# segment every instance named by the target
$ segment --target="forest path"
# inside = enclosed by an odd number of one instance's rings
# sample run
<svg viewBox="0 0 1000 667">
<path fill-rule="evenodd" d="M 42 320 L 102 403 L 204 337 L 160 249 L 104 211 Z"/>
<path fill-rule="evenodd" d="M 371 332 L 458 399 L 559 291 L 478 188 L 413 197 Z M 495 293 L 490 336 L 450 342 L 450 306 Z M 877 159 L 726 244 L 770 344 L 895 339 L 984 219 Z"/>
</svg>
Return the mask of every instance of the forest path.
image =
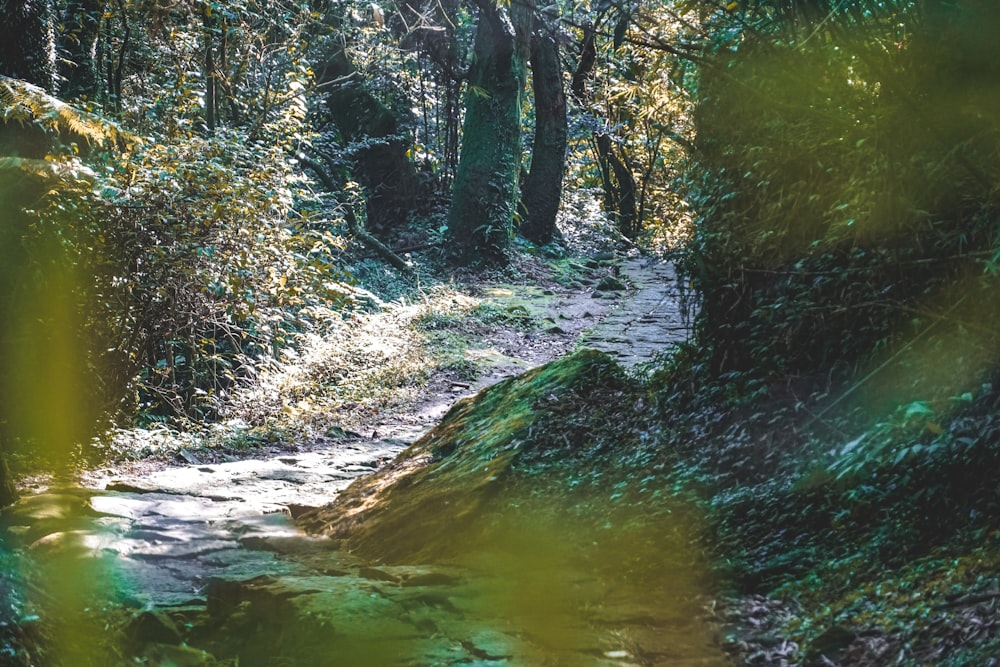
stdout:
<svg viewBox="0 0 1000 667">
<path fill-rule="evenodd" d="M 593 327 L 585 331 L 578 342 L 579 346 L 601 350 L 616 358 L 619 363 L 629 368 L 652 360 L 688 339 L 691 331 L 689 307 L 684 286 L 678 279 L 673 264 L 642 259 L 625 259 L 620 266 L 620 276 L 633 286 L 633 291 Z"/>
<path fill-rule="evenodd" d="M 684 339 L 688 333 L 672 266 L 634 258 L 596 266 L 585 282 L 564 287 L 484 286 L 482 295 L 506 307 L 523 308 L 544 324 L 540 330 L 506 329 L 488 333 L 481 342 L 493 362 L 475 383 L 458 383 L 445 377 L 431 383 L 429 396 L 413 409 L 372 426 L 372 435 L 258 459 L 178 466 L 132 474 L 109 471 L 88 477 L 85 488 L 54 489 L 28 497 L 4 513 L 2 522 L 9 536 L 28 549 L 50 580 L 60 572 L 74 571 L 89 595 L 105 596 L 116 604 L 148 611 L 135 617 L 126 633 L 146 653 L 198 646 L 219 656 L 237 654 L 240 665 L 271 664 L 254 659 L 268 650 L 267 642 L 248 653 L 236 647 L 246 630 L 237 621 L 254 625 L 281 623 L 282 614 L 316 619 L 309 605 L 318 605 L 351 635 L 337 651 L 350 653 L 354 645 L 363 646 L 353 664 L 398 664 L 371 652 L 372 643 L 388 642 L 398 654 L 414 657 L 408 664 L 504 664 L 539 664 L 555 654 L 571 655 L 567 664 L 626 665 L 628 640 L 596 636 L 576 614 L 559 619 L 557 650 L 526 640 L 520 628 L 506 628 L 482 602 L 482 590 L 505 586 L 486 576 L 424 568 L 375 568 L 328 549 L 326 541 L 305 536 L 290 520 L 304 509 L 329 503 L 340 489 L 386 462 L 433 425 L 456 400 L 510 376 L 552 360 L 578 346 L 599 349 L 634 367 Z M 646 620 L 628 631 L 643 638 L 648 652 L 657 646 L 676 651 L 681 638 L 673 633 L 661 637 L 647 627 L 658 612 L 630 598 L 602 611 L 609 619 L 634 617 Z M 257 606 L 260 619 L 231 616 L 248 599 L 268 601 Z M 192 649 L 191 664 L 215 664 Z M 293 599 L 305 607 L 290 611 Z M 162 665 L 182 659 L 172 654 Z M 700 643 L 691 654 L 702 655 Z"/>
<path fill-rule="evenodd" d="M 639 257 L 589 262 L 588 273 L 565 286 L 548 280 L 546 285 L 485 284 L 475 287 L 472 295 L 507 310 L 523 309 L 542 327 L 525 331 L 509 326 L 497 327 L 471 346 L 470 354 L 481 361 L 486 369 L 472 382 L 456 382 L 447 374 L 432 378 L 423 390 L 423 396 L 407 409 L 389 415 L 370 427 L 379 437 L 412 442 L 436 424 L 454 403 L 500 381 L 552 361 L 578 348 L 591 348 L 606 352 L 629 370 L 654 360 L 688 338 L 691 332 L 686 294 L 672 263 Z"/>
</svg>

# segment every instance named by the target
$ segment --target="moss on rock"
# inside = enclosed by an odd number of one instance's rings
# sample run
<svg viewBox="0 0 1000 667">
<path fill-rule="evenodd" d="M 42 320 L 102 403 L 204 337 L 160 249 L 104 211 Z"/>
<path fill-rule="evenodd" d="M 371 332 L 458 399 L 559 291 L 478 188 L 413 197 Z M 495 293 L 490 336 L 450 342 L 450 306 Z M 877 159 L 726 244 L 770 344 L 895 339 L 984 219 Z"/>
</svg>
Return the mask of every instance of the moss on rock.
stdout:
<svg viewBox="0 0 1000 667">
<path fill-rule="evenodd" d="M 552 413 L 563 414 L 570 402 L 582 410 L 608 403 L 608 396 L 626 391 L 630 385 L 621 368 L 608 355 L 592 350 L 585 350 L 502 382 L 454 405 L 439 425 L 405 451 L 393 463 L 350 486 L 331 504 L 300 516 L 297 522 L 311 532 L 329 535 L 340 547 L 374 559 L 392 562 L 434 559 L 449 555 L 458 542 L 472 541 L 484 518 L 512 504 L 517 478 L 558 465 L 589 445 L 578 437 L 552 437 Z"/>
</svg>

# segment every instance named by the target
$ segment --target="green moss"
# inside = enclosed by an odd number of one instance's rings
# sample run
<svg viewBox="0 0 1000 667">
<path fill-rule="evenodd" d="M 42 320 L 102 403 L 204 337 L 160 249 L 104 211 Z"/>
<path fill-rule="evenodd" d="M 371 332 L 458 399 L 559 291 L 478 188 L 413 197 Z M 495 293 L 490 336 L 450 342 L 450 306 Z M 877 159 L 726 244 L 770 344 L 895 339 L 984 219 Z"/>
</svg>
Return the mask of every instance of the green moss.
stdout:
<svg viewBox="0 0 1000 667">
<path fill-rule="evenodd" d="M 618 392 L 627 385 L 622 369 L 603 353 L 587 349 L 498 384 L 455 404 L 437 427 L 403 453 L 393 464 L 351 486 L 330 506 L 303 516 L 299 521 L 310 531 L 324 533 L 342 541 L 342 547 L 369 557 L 395 562 L 443 558 L 454 552 L 454 544 L 474 542 L 486 516 L 518 501 L 510 495 L 520 474 L 519 461 L 526 458 L 538 462 L 540 449 L 561 449 L 549 458 L 555 467 L 571 453 L 575 440 L 545 437 L 542 433 L 552 414 L 567 404 L 600 404 L 608 392 Z"/>
<path fill-rule="evenodd" d="M 573 355 L 504 381 L 473 398 L 457 403 L 438 426 L 416 446 L 426 446 L 443 463 L 452 463 L 446 459 L 453 451 L 463 449 L 462 460 L 477 458 L 488 460 L 523 446 L 530 447 L 528 427 L 536 421 L 540 413 L 539 403 L 557 401 L 566 394 L 577 390 L 614 389 L 624 385 L 623 371 L 606 354 L 593 350 L 583 350 Z"/>
</svg>

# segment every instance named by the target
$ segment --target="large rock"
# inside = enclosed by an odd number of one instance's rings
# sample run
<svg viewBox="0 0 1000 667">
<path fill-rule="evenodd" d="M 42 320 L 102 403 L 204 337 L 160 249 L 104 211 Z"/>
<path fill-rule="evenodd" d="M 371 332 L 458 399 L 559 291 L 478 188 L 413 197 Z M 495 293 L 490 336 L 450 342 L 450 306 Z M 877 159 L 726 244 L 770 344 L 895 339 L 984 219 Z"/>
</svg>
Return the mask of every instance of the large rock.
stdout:
<svg viewBox="0 0 1000 667">
<path fill-rule="evenodd" d="M 310 532 L 324 534 L 338 541 L 338 546 L 367 558 L 389 562 L 426 562 L 454 553 L 457 544 L 468 546 L 489 529 L 491 518 L 514 503 L 515 488 L 528 475 L 556 466 L 572 458 L 583 458 L 592 445 L 589 426 L 563 427 L 568 416 L 593 415 L 621 400 L 630 386 L 621 368 L 603 353 L 585 350 L 502 382 L 470 398 L 457 402 L 438 426 L 405 451 L 393 463 L 351 485 L 330 505 L 304 514 L 296 521 Z"/>
</svg>

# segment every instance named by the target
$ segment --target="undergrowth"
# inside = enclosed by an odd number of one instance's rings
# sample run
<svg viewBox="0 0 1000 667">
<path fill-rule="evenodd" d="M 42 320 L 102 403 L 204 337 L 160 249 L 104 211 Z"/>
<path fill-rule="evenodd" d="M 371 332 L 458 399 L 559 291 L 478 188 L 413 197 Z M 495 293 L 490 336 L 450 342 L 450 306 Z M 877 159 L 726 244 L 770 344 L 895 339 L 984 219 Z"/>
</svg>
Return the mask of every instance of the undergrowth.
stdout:
<svg viewBox="0 0 1000 667">
<path fill-rule="evenodd" d="M 926 400 L 904 402 L 880 413 L 862 402 L 849 400 L 870 377 L 832 383 L 818 379 L 764 383 L 742 376 L 714 376 L 704 350 L 685 348 L 649 381 L 658 402 L 661 450 L 670 462 L 673 488 L 697 493 L 708 512 L 719 577 L 737 596 L 766 595 L 785 606 L 782 614 L 770 613 L 772 624 L 756 627 L 745 618 L 739 659 L 786 660 L 805 665 L 846 664 L 979 664 L 996 647 L 997 599 L 996 563 L 1000 561 L 1000 509 L 996 472 L 1000 469 L 1000 398 L 996 375 L 986 367 L 958 384 L 969 389 L 952 395 L 958 385 L 911 379 L 906 388 L 920 387 Z M 776 653 L 774 636 L 790 642 L 787 656 Z M 890 377 L 907 377 L 891 364 L 884 369 Z"/>
<path fill-rule="evenodd" d="M 205 455 L 243 455 L 266 446 L 326 437 L 340 438 L 377 421 L 380 416 L 410 403 L 432 374 L 459 366 L 465 349 L 464 338 L 452 335 L 450 345 L 438 329 L 443 325 L 459 328 L 480 328 L 482 319 L 492 317 L 491 308 L 446 286 L 427 290 L 417 302 L 382 302 L 379 310 L 328 314 L 325 331 L 300 334 L 294 345 L 284 349 L 273 363 L 261 369 L 253 380 L 234 390 L 215 424 L 175 421 L 142 428 L 116 428 L 86 451 L 92 460 L 136 460 L 144 458 L 173 458 L 182 449 Z M 482 369 L 469 364 L 463 377 L 475 378 Z"/>
</svg>

